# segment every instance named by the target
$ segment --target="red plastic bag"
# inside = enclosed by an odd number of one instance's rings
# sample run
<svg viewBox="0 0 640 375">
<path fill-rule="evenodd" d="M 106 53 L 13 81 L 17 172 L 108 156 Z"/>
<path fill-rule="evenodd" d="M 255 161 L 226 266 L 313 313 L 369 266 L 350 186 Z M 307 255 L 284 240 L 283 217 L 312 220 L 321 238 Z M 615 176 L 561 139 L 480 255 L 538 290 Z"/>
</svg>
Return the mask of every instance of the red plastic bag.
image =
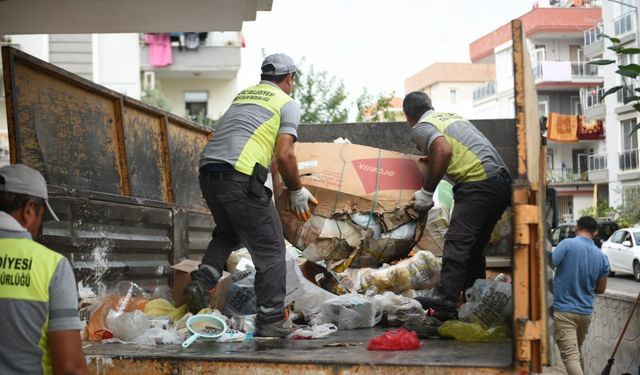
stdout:
<svg viewBox="0 0 640 375">
<path fill-rule="evenodd" d="M 370 350 L 385 350 L 389 351 L 404 350 L 413 350 L 418 349 L 422 346 L 422 342 L 418 338 L 416 332 L 407 330 L 403 328 L 398 329 L 385 332 L 381 335 L 370 340 L 367 349 Z"/>
</svg>

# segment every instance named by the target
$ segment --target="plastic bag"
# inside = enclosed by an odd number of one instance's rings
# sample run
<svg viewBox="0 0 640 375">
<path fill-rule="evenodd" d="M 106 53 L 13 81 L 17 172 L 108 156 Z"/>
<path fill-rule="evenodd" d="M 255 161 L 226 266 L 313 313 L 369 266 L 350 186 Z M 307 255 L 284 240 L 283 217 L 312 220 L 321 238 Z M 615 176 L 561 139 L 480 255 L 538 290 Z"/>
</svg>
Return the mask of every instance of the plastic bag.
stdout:
<svg viewBox="0 0 640 375">
<path fill-rule="evenodd" d="M 453 320 L 443 322 L 443 325 L 438 328 L 439 335 L 446 337 L 451 337 L 461 341 L 474 342 L 505 342 L 510 341 L 511 334 L 510 330 L 507 326 L 503 325 L 485 328 L 479 323 L 470 323 Z"/>
<path fill-rule="evenodd" d="M 371 339 L 367 347 L 367 350 L 378 351 L 387 351 L 410 350 L 419 349 L 423 344 L 418 338 L 416 332 L 407 330 L 403 328 L 398 329 L 385 332 L 380 336 Z"/>
<path fill-rule="evenodd" d="M 164 299 L 156 299 L 150 301 L 145 305 L 144 310 L 144 314 L 150 317 L 169 317 L 174 323 L 185 315 L 188 311 L 186 304 L 176 308 L 168 300 Z"/>
<path fill-rule="evenodd" d="M 396 295 L 392 292 L 387 291 L 381 295 L 380 294 L 373 296 L 374 304 L 379 311 L 387 314 L 387 320 L 390 325 L 400 325 L 404 322 L 415 319 L 419 320 L 423 317 L 425 312 L 420 303 L 414 299 Z"/>
<path fill-rule="evenodd" d="M 412 257 L 404 260 L 392 266 L 378 269 L 361 269 L 357 274 L 354 284 L 359 286 L 358 290 L 365 290 L 374 285 L 380 292 L 387 291 L 391 291 L 395 293 L 400 293 L 409 289 L 426 289 L 434 287 L 439 279 L 441 264 L 441 260 L 428 251 L 419 251 Z"/>
<path fill-rule="evenodd" d="M 326 338 L 331 334 L 337 331 L 338 329 L 334 324 L 326 323 L 325 324 L 321 324 L 308 328 L 301 328 L 291 333 L 287 338 L 297 340 L 308 339 L 315 339 Z"/>
<path fill-rule="evenodd" d="M 494 280 L 479 279 L 465 292 L 467 302 L 461 306 L 458 314 L 461 321 L 472 323 L 479 323 L 486 327 L 490 327 L 510 323 L 513 311 L 512 288 L 511 284 Z"/>
<path fill-rule="evenodd" d="M 113 334 L 114 337 L 125 341 L 129 341 L 141 335 L 150 328 L 150 322 L 148 317 L 140 310 L 135 310 L 131 312 L 125 312 L 119 313 L 114 310 L 110 310 L 106 319 L 107 327 Z"/>
<path fill-rule="evenodd" d="M 239 331 L 248 333 L 249 332 L 255 332 L 257 315 L 248 315 L 246 316 L 235 316 L 231 318 L 231 324 L 230 326 L 234 329 Z"/>
<path fill-rule="evenodd" d="M 86 328 L 88 341 L 99 341 L 103 339 L 107 339 L 113 337 L 106 323 L 107 316 L 110 310 L 114 310 L 117 312 L 130 312 L 135 310 L 139 310 L 143 311 L 148 300 L 127 296 L 108 295 L 104 297 L 100 303 L 92 313 Z"/>
<path fill-rule="evenodd" d="M 285 305 L 293 304 L 295 311 L 303 314 L 307 322 L 320 323 L 322 322 L 313 319 L 320 313 L 320 307 L 322 303 L 336 297 L 336 295 L 325 290 L 312 283 L 304 277 L 296 261 L 298 257 L 297 251 L 292 247 L 288 247 L 286 253 L 286 288 Z"/>
<path fill-rule="evenodd" d="M 364 296 L 357 294 L 347 294 L 325 301 L 320 307 L 321 312 L 319 320 L 323 323 L 331 323 L 337 326 L 341 330 L 372 327 L 380 321 L 381 317 L 381 313 L 375 307 L 370 299 Z"/>
<path fill-rule="evenodd" d="M 224 309 L 224 313 L 231 316 L 240 315 L 251 315 L 257 313 L 257 302 L 254 285 L 256 271 L 252 268 L 249 268 L 244 271 L 236 272 L 232 277 L 233 283 L 229 289 Z"/>
</svg>

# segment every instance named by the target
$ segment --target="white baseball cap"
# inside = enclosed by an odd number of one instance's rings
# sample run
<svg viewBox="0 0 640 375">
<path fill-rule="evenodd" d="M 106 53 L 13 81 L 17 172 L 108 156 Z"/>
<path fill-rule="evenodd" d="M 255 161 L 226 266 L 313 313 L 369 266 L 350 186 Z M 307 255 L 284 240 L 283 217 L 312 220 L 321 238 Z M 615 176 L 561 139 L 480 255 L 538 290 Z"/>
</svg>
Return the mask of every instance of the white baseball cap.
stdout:
<svg viewBox="0 0 640 375">
<path fill-rule="evenodd" d="M 0 192 L 9 192 L 19 194 L 23 194 L 43 199 L 48 211 L 55 221 L 60 221 L 48 202 L 48 195 L 46 183 L 44 177 L 36 170 L 23 164 L 13 164 L 0 167 L 0 174 L 4 179 L 4 184 L 0 184 Z"/>
</svg>

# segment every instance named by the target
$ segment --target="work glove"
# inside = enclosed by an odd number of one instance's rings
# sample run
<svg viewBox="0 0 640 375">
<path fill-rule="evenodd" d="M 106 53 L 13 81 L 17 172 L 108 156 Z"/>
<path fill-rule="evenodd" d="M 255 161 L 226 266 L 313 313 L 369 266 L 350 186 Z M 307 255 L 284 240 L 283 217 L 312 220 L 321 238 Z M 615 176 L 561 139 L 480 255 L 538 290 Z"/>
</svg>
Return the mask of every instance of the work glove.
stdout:
<svg viewBox="0 0 640 375">
<path fill-rule="evenodd" d="M 319 203 L 317 199 L 304 187 L 299 190 L 294 190 L 290 191 L 290 207 L 292 211 L 296 214 L 299 219 L 304 221 L 308 220 L 311 216 L 311 214 L 308 203 L 310 202 L 317 205 Z"/>
<path fill-rule="evenodd" d="M 417 211 L 421 212 L 422 211 L 427 211 L 434 206 L 433 197 L 434 192 L 429 192 L 422 188 L 420 190 L 416 191 L 413 195 L 411 199 L 413 208 Z"/>
</svg>

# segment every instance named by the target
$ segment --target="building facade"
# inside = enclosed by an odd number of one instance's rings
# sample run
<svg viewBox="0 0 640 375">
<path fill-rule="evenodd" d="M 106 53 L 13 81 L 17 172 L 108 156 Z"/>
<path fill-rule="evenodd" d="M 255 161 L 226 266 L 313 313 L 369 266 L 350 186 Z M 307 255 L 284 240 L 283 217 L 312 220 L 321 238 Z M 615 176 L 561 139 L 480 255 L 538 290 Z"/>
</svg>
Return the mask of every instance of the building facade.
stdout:
<svg viewBox="0 0 640 375">
<path fill-rule="evenodd" d="M 544 7 L 540 4 L 521 17 L 538 96 L 539 114 L 549 118 L 547 125 L 548 150 L 547 169 L 547 182 L 558 192 L 558 206 L 561 217 L 577 216 L 582 211 L 593 206 L 594 192 L 606 199 L 606 183 L 599 189 L 594 186 L 604 182 L 590 180 L 589 163 L 605 144 L 604 133 L 580 135 L 581 124 L 590 125 L 584 117 L 583 103 L 581 96 L 587 88 L 600 86 L 604 81 L 604 71 L 593 65 L 588 65 L 585 53 L 584 32 L 598 26 L 603 12 L 592 2 L 566 2 Z M 470 58 L 473 63 L 495 64 L 495 80 L 486 82 L 474 90 L 473 118 L 514 118 L 514 100 L 511 31 L 510 24 L 506 24 L 470 44 Z M 570 126 L 573 133 L 571 137 L 558 138 L 553 130 L 566 124 Z"/>
</svg>

